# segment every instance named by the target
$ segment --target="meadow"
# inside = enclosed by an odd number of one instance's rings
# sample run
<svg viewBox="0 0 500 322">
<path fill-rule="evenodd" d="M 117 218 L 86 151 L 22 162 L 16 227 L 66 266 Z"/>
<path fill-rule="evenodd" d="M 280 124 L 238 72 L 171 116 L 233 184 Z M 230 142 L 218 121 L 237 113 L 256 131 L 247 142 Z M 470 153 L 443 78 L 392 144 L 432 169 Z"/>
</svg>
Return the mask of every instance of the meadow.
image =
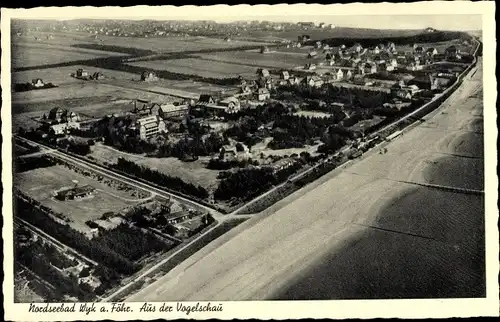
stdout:
<svg viewBox="0 0 500 322">
<path fill-rule="evenodd" d="M 104 212 L 118 212 L 124 208 L 135 204 L 141 200 L 137 199 L 131 199 L 130 195 L 125 192 L 110 188 L 109 186 L 72 171 L 61 165 L 52 166 L 52 167 L 36 169 L 16 174 L 15 181 L 15 185 L 26 194 L 58 213 L 62 214 L 71 220 L 70 226 L 82 232 L 87 232 L 91 229 L 84 222 L 100 218 Z M 96 189 L 92 197 L 79 200 L 74 200 L 62 201 L 54 199 L 52 193 L 56 190 L 66 187 L 70 187 L 75 185 L 73 180 L 77 180 L 79 186 L 88 184 Z"/>
<path fill-rule="evenodd" d="M 231 78 L 240 76 L 252 76 L 256 74 L 257 67 L 221 62 L 209 62 L 199 59 L 189 58 L 187 59 L 164 60 L 150 61 L 145 61 L 130 63 L 130 65 L 147 69 L 160 70 L 190 75 L 196 75 L 208 78 Z"/>
</svg>

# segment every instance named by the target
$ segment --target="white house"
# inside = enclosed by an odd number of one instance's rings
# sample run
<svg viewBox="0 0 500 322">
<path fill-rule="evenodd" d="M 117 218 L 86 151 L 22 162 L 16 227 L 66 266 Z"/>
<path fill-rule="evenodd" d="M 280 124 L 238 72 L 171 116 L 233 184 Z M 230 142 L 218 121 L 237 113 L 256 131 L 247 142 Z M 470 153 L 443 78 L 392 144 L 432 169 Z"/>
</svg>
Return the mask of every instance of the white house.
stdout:
<svg viewBox="0 0 500 322">
<path fill-rule="evenodd" d="M 264 101 L 270 99 L 270 94 L 268 89 L 266 88 L 259 88 L 257 93 L 259 102 L 260 101 Z"/>
<path fill-rule="evenodd" d="M 139 125 L 139 135 L 141 139 L 145 140 L 156 135 L 160 133 L 166 133 L 166 125 L 163 119 L 160 116 L 154 115 L 152 116 L 148 116 L 137 120 L 137 124 Z"/>
</svg>

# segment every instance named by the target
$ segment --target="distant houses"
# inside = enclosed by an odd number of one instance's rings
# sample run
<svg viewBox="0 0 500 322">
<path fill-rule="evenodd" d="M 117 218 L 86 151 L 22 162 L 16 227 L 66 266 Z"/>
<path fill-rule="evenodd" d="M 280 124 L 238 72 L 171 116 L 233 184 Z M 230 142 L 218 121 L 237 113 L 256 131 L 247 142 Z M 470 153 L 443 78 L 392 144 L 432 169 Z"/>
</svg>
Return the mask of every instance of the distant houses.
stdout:
<svg viewBox="0 0 500 322">
<path fill-rule="evenodd" d="M 155 72 L 149 71 L 144 71 L 141 75 L 141 81 L 150 82 L 154 81 L 158 81 L 159 79 Z"/>
</svg>

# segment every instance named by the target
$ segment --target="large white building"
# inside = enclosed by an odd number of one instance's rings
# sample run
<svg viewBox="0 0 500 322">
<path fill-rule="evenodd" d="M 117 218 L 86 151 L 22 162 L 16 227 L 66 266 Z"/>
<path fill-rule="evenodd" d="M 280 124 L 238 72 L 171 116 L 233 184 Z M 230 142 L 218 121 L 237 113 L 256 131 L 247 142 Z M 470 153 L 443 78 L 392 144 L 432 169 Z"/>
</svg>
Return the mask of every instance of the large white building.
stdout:
<svg viewBox="0 0 500 322">
<path fill-rule="evenodd" d="M 139 130 L 140 139 L 145 140 L 160 133 L 165 133 L 167 130 L 165 121 L 161 117 L 157 115 L 152 115 L 154 116 L 149 116 L 138 119 L 137 122 Z"/>
</svg>

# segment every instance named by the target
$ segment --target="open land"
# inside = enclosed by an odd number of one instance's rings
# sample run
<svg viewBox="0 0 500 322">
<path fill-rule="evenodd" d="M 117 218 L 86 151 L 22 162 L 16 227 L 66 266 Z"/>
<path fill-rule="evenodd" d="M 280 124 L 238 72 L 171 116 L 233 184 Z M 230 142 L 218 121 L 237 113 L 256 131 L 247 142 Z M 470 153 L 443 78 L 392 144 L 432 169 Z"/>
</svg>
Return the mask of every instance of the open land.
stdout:
<svg viewBox="0 0 500 322">
<path fill-rule="evenodd" d="M 237 77 L 240 75 L 244 76 L 255 74 L 256 68 L 252 66 L 247 66 L 221 62 L 209 62 L 199 59 L 188 58 L 186 59 L 164 60 L 148 61 L 144 61 L 132 63 L 129 63 L 129 65 L 157 70 L 163 70 L 171 72 L 192 75 L 197 75 L 202 77 L 227 78 Z"/>
<path fill-rule="evenodd" d="M 140 199 L 133 199 L 130 195 L 111 188 L 88 177 L 78 174 L 59 165 L 46 168 L 36 169 L 21 173 L 16 174 L 16 185 L 29 196 L 42 203 L 42 204 L 67 217 L 72 221 L 70 224 L 73 228 L 83 232 L 87 232 L 91 230 L 85 223 L 86 221 L 100 218 L 104 212 L 118 212 L 127 206 L 131 206 L 141 201 Z M 54 199 L 52 193 L 56 190 L 66 187 L 70 187 L 74 185 L 73 180 L 77 180 L 81 186 L 87 184 L 95 188 L 96 190 L 93 196 L 79 200 L 74 200 L 62 201 Z"/>
<path fill-rule="evenodd" d="M 207 169 L 205 165 L 209 158 L 200 157 L 199 160 L 191 162 L 183 162 L 176 158 L 171 157 L 165 158 L 161 158 L 147 157 L 142 155 L 126 153 L 101 144 L 97 144 L 91 147 L 92 152 L 88 155 L 100 162 L 107 162 L 111 164 L 116 163 L 120 157 L 136 163 L 172 176 L 177 176 L 190 183 L 203 186 L 204 188 L 212 190 L 217 187 L 218 181 L 217 176 L 219 171 Z"/>
<path fill-rule="evenodd" d="M 128 301 L 301 299 L 445 297 L 466 297 L 485 296 L 484 249 L 484 196 L 460 194 L 421 187 L 400 181 L 413 181 L 413 172 L 420 171 L 418 164 L 436 158 L 436 137 L 445 137 L 461 129 L 460 125 L 465 120 L 478 117 L 482 110 L 482 100 L 469 98 L 481 87 L 481 62 L 472 80 L 467 80 L 444 104 L 442 113 L 436 114 L 428 120 L 434 123 L 435 127 L 417 126 L 388 145 L 386 154 L 372 154 L 353 164 L 348 169 L 301 196 L 295 195 L 295 199 L 271 215 L 252 218 L 234 238 L 216 240 L 208 252 L 200 251 L 168 273 L 165 277 L 130 297 Z M 439 175 L 445 177 L 455 174 L 444 172 Z"/>
<path fill-rule="evenodd" d="M 302 53 L 293 53 L 293 54 L 282 52 L 272 51 L 268 53 L 262 54 L 260 52 L 252 51 L 229 52 L 225 52 L 206 54 L 200 54 L 196 56 L 208 62 L 220 62 L 231 63 L 235 65 L 242 65 L 251 66 L 255 68 L 262 68 L 277 69 L 281 68 L 288 69 L 298 66 L 302 66 L 309 62 L 316 63 L 322 60 L 318 59 L 307 59 L 308 51 L 302 49 Z M 325 58 L 320 53 L 320 58 Z"/>
</svg>

